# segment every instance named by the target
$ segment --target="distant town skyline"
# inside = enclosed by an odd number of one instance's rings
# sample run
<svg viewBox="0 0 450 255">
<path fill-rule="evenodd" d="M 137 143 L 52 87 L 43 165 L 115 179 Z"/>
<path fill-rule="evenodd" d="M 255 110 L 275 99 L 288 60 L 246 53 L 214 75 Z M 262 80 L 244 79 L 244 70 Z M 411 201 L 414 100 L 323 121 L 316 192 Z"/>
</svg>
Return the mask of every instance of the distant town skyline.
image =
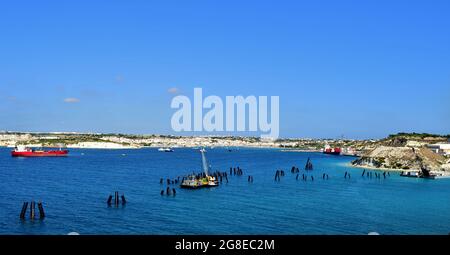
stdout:
<svg viewBox="0 0 450 255">
<path fill-rule="evenodd" d="M 120 1 L 97 2 L 85 1 L 60 2 L 48 1 L 3 3 L 0 30 L 2 37 L 0 51 L 0 130 L 11 131 L 120 133 L 129 134 L 206 135 L 211 133 L 173 132 L 170 120 L 175 110 L 170 108 L 171 99 L 177 95 L 193 96 L 193 88 L 202 87 L 205 95 L 232 96 L 280 96 L 280 138 L 343 138 L 356 139 L 380 138 L 399 132 L 450 134 L 450 16 L 450 1 L 327 1 L 315 2 L 287 1 L 159 2 L 135 1 L 131 3 Z M 232 133 L 220 132 L 213 135 L 234 135 L 259 136 L 259 133 Z"/>
</svg>

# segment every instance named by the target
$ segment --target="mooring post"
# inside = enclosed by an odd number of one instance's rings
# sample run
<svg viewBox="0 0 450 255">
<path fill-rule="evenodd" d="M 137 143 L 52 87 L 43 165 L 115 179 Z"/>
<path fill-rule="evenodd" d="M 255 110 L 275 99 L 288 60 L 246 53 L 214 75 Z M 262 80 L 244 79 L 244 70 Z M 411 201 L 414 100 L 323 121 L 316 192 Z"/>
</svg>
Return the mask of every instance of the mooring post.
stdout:
<svg viewBox="0 0 450 255">
<path fill-rule="evenodd" d="M 164 195 L 164 190 L 161 190 L 160 194 L 163 195 Z"/>
<path fill-rule="evenodd" d="M 122 203 L 123 205 L 126 204 L 126 200 L 124 194 L 121 196 Z"/>
<path fill-rule="evenodd" d="M 170 188 L 168 186 L 166 190 L 166 195 L 170 195 Z"/>
<path fill-rule="evenodd" d="M 110 205 L 111 205 L 112 199 L 112 195 L 109 195 L 108 199 L 107 200 L 107 204 Z"/>
<path fill-rule="evenodd" d="M 27 210 L 28 204 L 28 202 L 24 202 L 23 205 L 20 215 L 20 219 L 25 219 L 25 215 Z"/>
<path fill-rule="evenodd" d="M 364 168 L 362 175 L 363 178 L 366 170 Z"/>
<path fill-rule="evenodd" d="M 35 203 L 33 200 L 30 205 L 30 219 L 34 219 L 35 217 Z"/>
<path fill-rule="evenodd" d="M 116 206 L 120 205 L 119 204 L 119 194 L 117 190 L 115 193 L 115 201 L 114 201 Z"/>
<path fill-rule="evenodd" d="M 174 187 L 172 190 L 173 194 L 174 197 L 176 195 L 176 191 Z"/>
<path fill-rule="evenodd" d="M 45 218 L 45 216 L 44 209 L 41 201 L 38 202 L 39 215 L 40 217 L 38 218 L 43 219 Z"/>
</svg>

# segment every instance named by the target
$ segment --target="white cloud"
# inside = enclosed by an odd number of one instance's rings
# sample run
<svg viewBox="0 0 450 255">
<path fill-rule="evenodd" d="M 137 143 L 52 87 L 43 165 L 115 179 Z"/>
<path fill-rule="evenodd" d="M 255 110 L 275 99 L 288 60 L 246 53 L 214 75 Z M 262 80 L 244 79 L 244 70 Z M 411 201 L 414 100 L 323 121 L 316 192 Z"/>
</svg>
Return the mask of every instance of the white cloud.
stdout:
<svg viewBox="0 0 450 255">
<path fill-rule="evenodd" d="M 173 88 L 169 88 L 168 91 L 168 92 L 172 94 L 176 94 L 179 93 L 179 89 L 175 87 L 171 87 Z"/>
<path fill-rule="evenodd" d="M 78 103 L 80 100 L 77 98 L 65 98 L 64 101 L 66 103 Z"/>
</svg>

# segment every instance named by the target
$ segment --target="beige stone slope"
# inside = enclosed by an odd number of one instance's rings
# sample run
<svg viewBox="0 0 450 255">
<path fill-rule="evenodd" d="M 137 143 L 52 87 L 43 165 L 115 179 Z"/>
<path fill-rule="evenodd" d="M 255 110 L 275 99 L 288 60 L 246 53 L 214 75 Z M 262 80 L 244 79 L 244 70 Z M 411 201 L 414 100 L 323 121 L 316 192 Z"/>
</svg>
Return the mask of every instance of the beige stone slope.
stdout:
<svg viewBox="0 0 450 255">
<path fill-rule="evenodd" d="M 354 164 L 359 165 L 363 165 L 372 164 L 370 165 L 383 168 L 402 169 L 419 169 L 424 167 L 430 170 L 441 170 L 446 161 L 445 157 L 435 153 L 425 147 L 419 148 L 384 146 L 380 146 L 367 153 L 360 159 L 355 161 Z"/>
</svg>

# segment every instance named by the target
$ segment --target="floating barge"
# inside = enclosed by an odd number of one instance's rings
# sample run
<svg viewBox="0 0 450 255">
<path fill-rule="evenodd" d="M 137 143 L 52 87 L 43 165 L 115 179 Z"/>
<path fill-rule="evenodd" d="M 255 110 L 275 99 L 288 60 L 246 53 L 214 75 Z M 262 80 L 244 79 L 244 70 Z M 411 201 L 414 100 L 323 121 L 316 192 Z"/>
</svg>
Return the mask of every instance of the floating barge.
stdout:
<svg viewBox="0 0 450 255">
<path fill-rule="evenodd" d="M 186 177 L 183 177 L 183 179 L 180 185 L 181 188 L 192 189 L 202 188 L 207 187 L 216 187 L 220 184 L 219 183 L 215 177 L 209 175 L 209 166 L 205 155 L 206 151 L 203 149 L 200 150 L 202 157 L 202 164 L 204 173 L 200 174 L 202 175 L 197 175 L 193 174 Z"/>
</svg>

